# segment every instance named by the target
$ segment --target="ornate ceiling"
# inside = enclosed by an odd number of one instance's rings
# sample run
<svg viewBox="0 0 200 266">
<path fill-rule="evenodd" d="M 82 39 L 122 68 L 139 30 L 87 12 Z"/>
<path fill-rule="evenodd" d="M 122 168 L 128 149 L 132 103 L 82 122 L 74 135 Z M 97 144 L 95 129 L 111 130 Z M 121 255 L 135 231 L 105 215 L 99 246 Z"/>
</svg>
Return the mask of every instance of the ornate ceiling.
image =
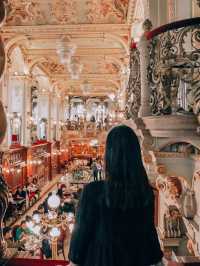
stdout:
<svg viewBox="0 0 200 266">
<path fill-rule="evenodd" d="M 129 4 L 129 0 L 70 0 L 72 1 L 66 0 L 26 0 L 8 0 L 8 10 L 7 25 L 40 25 L 77 24 L 117 24 L 126 23 L 128 11 Z"/>
<path fill-rule="evenodd" d="M 122 71 L 129 63 L 130 27 L 130 23 L 136 8 L 136 0 L 46 0 L 7 0 L 7 19 L 4 27 L 2 33 L 6 46 L 6 50 L 8 54 L 8 59 L 14 47 L 20 47 L 31 73 L 35 73 L 32 70 L 36 67 L 43 71 L 58 89 L 67 94 L 81 94 L 80 86 L 86 80 L 92 85 L 93 89 L 92 94 L 105 95 L 121 88 L 122 80 Z M 60 63 L 56 50 L 56 43 L 64 36 L 69 35 L 72 42 L 77 45 L 77 49 L 75 57 L 84 67 L 79 80 L 72 80 L 67 68 Z"/>
</svg>

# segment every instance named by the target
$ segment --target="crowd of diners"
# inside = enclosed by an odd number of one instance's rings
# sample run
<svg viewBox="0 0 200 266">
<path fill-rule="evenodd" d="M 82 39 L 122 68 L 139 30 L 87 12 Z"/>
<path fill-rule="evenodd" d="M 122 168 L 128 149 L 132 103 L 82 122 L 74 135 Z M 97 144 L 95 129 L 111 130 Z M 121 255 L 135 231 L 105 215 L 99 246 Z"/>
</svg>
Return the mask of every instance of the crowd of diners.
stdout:
<svg viewBox="0 0 200 266">
<path fill-rule="evenodd" d="M 23 186 L 18 186 L 14 191 L 10 189 L 9 188 L 8 199 L 8 206 L 4 219 L 4 223 L 7 224 L 11 224 L 15 222 L 22 214 L 26 212 L 26 210 L 34 204 L 40 197 L 40 188 L 38 180 L 38 178 L 34 177 L 36 178 L 33 178 L 32 182 L 27 183 Z"/>
<path fill-rule="evenodd" d="M 95 117 L 96 116 L 92 116 L 90 120 L 89 122 L 88 120 L 87 126 L 90 127 L 94 128 L 99 131 L 106 130 L 108 130 L 110 127 L 111 126 L 109 117 L 105 117 L 104 121 L 103 119 L 97 121 Z M 66 125 L 67 130 L 83 130 L 84 128 L 85 122 L 83 118 L 79 118 L 76 114 L 73 121 L 72 121 L 68 119 L 67 118 Z"/>
<path fill-rule="evenodd" d="M 31 183 L 27 183 L 23 186 L 18 186 L 14 191 L 10 189 L 8 196 L 8 207 L 4 218 L 3 229 L 3 233 L 8 249 L 16 249 L 19 254 L 25 252 L 26 252 L 26 244 L 31 236 L 38 238 L 38 236 L 30 230 L 29 224 L 33 221 L 33 217 L 36 213 L 43 217 L 48 216 L 49 211 L 48 198 L 52 195 L 52 191 L 48 193 L 42 202 L 35 204 L 40 198 L 41 192 L 38 178 L 33 178 Z M 76 184 L 75 186 L 63 183 L 57 183 L 57 194 L 60 198 L 60 205 L 57 211 L 58 215 L 62 215 L 73 214 L 74 218 L 76 212 L 80 196 L 83 188 L 83 184 Z M 73 173 L 73 171 L 86 167 L 91 170 L 91 179 L 98 180 L 102 179 L 102 174 L 103 168 L 101 159 L 97 158 L 94 158 L 89 160 L 72 160 L 65 164 L 64 173 Z M 49 228 L 42 226 L 41 233 L 43 237 L 37 240 L 40 242 L 40 248 L 36 250 L 29 250 L 30 256 L 34 256 L 42 258 L 51 259 L 52 257 L 51 240 L 49 237 Z M 63 226 L 58 241 L 58 250 L 62 251 L 63 258 L 66 259 L 65 255 L 68 251 L 70 236 L 70 230 L 68 226 Z M 33 206 L 34 211 L 30 214 L 29 208 Z M 37 208 L 32 205 L 37 205 Z M 29 213 L 29 215 L 25 214 Z"/>
<path fill-rule="evenodd" d="M 40 236 L 36 235 L 30 228 L 29 225 L 33 220 L 34 215 L 38 214 L 42 217 L 47 217 L 50 210 L 48 203 L 48 199 L 52 194 L 52 192 L 49 192 L 45 199 L 38 206 L 33 212 L 28 215 L 23 215 L 21 222 L 16 224 L 13 226 L 8 226 L 4 223 L 3 233 L 5 241 L 7 242 L 7 247 L 10 249 L 17 249 L 20 258 L 20 252 L 26 251 L 26 243 L 31 235 L 36 238 L 40 241 L 39 249 L 35 250 L 30 250 L 30 256 L 37 256 L 44 259 L 51 259 L 52 257 L 51 240 L 49 236 L 49 229 L 46 225 L 42 225 L 41 233 Z M 58 184 L 57 191 L 57 195 L 60 197 L 61 203 L 57 211 L 58 215 L 62 215 L 73 214 L 73 218 L 75 215 L 79 199 L 82 191 L 83 185 L 77 186 L 70 189 L 64 184 Z M 67 226 L 62 226 L 60 235 L 58 239 L 58 251 L 61 251 L 63 258 L 66 259 L 65 254 L 67 254 L 67 251 L 70 238 L 70 228 Z M 26 199 L 25 194 L 23 189 L 18 189 L 16 194 L 19 195 L 19 200 Z M 34 193 L 39 193 L 36 189 Z M 13 204 L 17 204 L 14 200 Z M 20 210 L 23 205 L 20 205 Z"/>
</svg>

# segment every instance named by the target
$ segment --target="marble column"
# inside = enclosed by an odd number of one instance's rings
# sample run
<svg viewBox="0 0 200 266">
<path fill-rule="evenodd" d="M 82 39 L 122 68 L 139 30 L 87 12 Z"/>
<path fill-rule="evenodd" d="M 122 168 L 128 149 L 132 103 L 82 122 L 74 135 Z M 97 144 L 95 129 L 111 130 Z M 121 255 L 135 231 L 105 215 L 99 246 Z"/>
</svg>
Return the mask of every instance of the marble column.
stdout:
<svg viewBox="0 0 200 266">
<path fill-rule="evenodd" d="M 137 47 L 140 53 L 140 64 L 141 84 L 141 104 L 138 115 L 139 117 L 150 116 L 151 114 L 150 99 L 151 93 L 148 80 L 148 68 L 150 59 L 149 56 L 149 50 L 148 46 L 149 42 L 146 37 L 144 33 L 137 45 Z"/>
<path fill-rule="evenodd" d="M 48 95 L 48 128 L 47 139 L 48 141 L 52 141 L 52 129 L 51 131 L 52 127 L 52 113 L 51 115 L 52 111 L 52 95 L 50 92 Z"/>
<path fill-rule="evenodd" d="M 9 70 L 10 66 L 11 65 L 7 64 L 7 67 L 4 73 L 3 77 L 1 81 L 1 95 L 0 100 L 1 100 L 7 117 L 8 110 L 8 92 L 9 74 Z M 9 136 L 8 132 L 9 124 L 8 116 L 7 119 L 7 128 L 5 136 L 1 144 L 1 147 L 7 149 L 9 145 Z"/>
<path fill-rule="evenodd" d="M 56 105 L 57 103 L 56 108 L 57 108 L 56 119 L 56 140 L 60 140 L 60 130 L 61 132 L 60 128 L 61 130 L 60 120 L 63 120 L 63 102 L 62 102 L 60 97 L 58 97 L 57 100 Z"/>
<path fill-rule="evenodd" d="M 23 129 L 24 135 L 23 133 L 24 139 L 24 145 L 27 146 L 31 145 L 31 135 L 30 124 L 31 106 L 31 81 L 30 77 L 27 76 L 26 80 L 25 78 L 24 91 L 24 105 L 23 103 L 24 111 L 24 131 Z"/>
</svg>

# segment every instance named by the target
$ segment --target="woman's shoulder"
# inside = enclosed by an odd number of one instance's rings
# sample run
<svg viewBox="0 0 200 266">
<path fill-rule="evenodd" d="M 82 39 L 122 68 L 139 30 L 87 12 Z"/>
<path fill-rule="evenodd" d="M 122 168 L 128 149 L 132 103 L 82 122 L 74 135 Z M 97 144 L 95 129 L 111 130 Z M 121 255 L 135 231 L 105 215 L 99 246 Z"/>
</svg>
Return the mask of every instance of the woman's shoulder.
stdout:
<svg viewBox="0 0 200 266">
<path fill-rule="evenodd" d="M 100 181 L 93 181 L 87 184 L 84 188 L 84 190 L 90 190 L 102 188 L 105 184 L 107 182 L 103 180 Z"/>
<path fill-rule="evenodd" d="M 96 194 L 97 192 L 97 196 L 102 190 L 103 192 L 103 189 L 105 185 L 106 182 L 102 180 L 103 181 L 94 181 L 89 183 L 84 187 L 83 192 L 85 194 Z"/>
</svg>

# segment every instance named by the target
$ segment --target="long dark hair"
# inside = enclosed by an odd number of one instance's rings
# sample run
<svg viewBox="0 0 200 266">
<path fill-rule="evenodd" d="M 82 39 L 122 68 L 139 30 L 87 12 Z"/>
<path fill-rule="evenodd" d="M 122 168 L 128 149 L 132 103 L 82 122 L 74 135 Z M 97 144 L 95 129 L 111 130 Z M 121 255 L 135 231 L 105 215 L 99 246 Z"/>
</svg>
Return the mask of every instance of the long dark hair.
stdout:
<svg viewBox="0 0 200 266">
<path fill-rule="evenodd" d="M 107 198 L 109 203 L 114 207 L 118 207 L 124 209 L 132 207 L 141 207 L 148 204 L 153 198 L 153 194 L 152 189 L 149 183 L 147 175 L 145 169 L 143 165 L 140 146 L 138 138 L 134 132 L 131 128 L 125 125 L 121 125 L 113 128 L 109 133 L 107 137 L 106 143 L 105 160 L 105 175 L 107 182 L 108 180 L 109 188 Z"/>
</svg>

